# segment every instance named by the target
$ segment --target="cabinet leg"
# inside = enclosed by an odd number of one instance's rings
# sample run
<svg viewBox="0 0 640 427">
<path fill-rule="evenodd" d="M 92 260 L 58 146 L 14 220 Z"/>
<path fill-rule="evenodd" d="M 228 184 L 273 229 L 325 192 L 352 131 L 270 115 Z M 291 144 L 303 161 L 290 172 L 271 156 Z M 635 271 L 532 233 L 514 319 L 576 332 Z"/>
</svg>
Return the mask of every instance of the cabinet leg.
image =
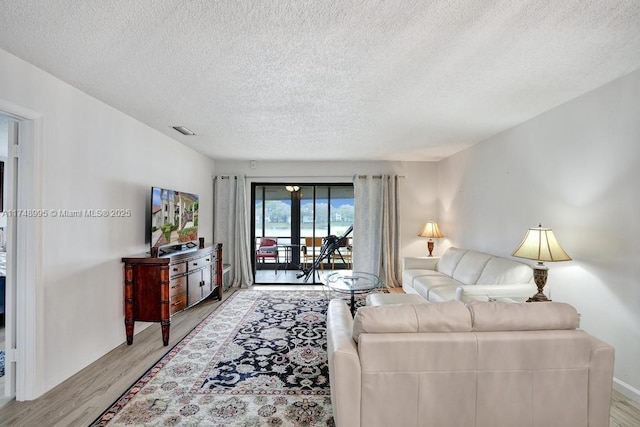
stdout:
<svg viewBox="0 0 640 427">
<path fill-rule="evenodd" d="M 126 319 L 125 320 L 125 326 L 127 342 L 128 345 L 131 345 L 133 341 L 134 329 L 134 320 Z"/>
<path fill-rule="evenodd" d="M 163 343 L 164 346 L 168 346 L 169 340 L 170 325 L 170 321 L 166 320 L 161 322 L 161 326 Z"/>
</svg>

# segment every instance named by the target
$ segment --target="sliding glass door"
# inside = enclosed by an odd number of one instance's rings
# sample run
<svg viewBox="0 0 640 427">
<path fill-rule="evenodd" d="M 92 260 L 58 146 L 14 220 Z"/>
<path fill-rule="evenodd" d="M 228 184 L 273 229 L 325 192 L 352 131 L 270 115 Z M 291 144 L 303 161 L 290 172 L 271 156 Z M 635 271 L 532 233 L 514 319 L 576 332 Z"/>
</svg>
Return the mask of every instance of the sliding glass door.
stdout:
<svg viewBox="0 0 640 427">
<path fill-rule="evenodd" d="M 255 283 L 317 283 L 318 274 L 303 275 L 313 267 L 320 272 L 327 270 L 350 268 L 351 241 L 347 239 L 344 246 L 330 256 L 320 259 L 323 238 L 333 235 L 341 237 L 353 223 L 354 207 L 353 184 L 287 184 L 252 184 L 252 200 L 254 208 L 252 214 L 254 250 L 256 254 L 254 261 Z"/>
</svg>

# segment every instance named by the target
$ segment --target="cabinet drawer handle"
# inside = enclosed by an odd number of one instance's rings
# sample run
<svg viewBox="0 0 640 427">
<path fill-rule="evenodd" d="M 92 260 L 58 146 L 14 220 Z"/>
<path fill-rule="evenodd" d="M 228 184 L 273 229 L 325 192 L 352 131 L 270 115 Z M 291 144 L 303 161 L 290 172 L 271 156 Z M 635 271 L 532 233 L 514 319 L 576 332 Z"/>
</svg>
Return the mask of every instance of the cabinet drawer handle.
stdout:
<svg viewBox="0 0 640 427">
<path fill-rule="evenodd" d="M 174 289 L 182 287 L 184 285 L 181 283 L 179 284 L 177 284 L 170 287 L 173 289 Z"/>
<path fill-rule="evenodd" d="M 195 266 L 199 265 L 197 263 L 193 263 L 194 267 Z"/>
<path fill-rule="evenodd" d="M 176 306 L 181 304 L 181 301 L 177 301 L 173 303 L 172 306 Z"/>
<path fill-rule="evenodd" d="M 179 268 L 175 267 L 173 269 L 174 273 L 176 271 L 178 271 L 178 269 Z"/>
</svg>

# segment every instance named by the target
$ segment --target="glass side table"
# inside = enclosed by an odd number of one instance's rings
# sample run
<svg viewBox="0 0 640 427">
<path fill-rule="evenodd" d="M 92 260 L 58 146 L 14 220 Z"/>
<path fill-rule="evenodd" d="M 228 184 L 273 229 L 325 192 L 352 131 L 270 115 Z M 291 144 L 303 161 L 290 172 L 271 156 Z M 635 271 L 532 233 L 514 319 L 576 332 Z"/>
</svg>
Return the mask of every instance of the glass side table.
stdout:
<svg viewBox="0 0 640 427">
<path fill-rule="evenodd" d="M 380 287 L 380 280 L 378 276 L 370 273 L 360 272 L 356 272 L 349 270 L 340 270 L 322 277 L 321 282 L 333 290 L 338 292 L 350 294 L 350 309 L 352 316 L 355 316 L 356 307 L 355 306 L 355 295 L 367 293 L 375 290 Z"/>
</svg>

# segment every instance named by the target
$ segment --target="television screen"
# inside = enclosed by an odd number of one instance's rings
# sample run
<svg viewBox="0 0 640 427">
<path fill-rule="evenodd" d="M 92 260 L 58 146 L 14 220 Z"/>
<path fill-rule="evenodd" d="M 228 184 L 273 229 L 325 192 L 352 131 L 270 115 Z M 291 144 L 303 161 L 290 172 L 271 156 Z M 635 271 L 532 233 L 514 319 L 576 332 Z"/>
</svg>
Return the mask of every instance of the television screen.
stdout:
<svg viewBox="0 0 640 427">
<path fill-rule="evenodd" d="M 153 187 L 151 197 L 151 247 L 170 249 L 181 249 L 185 247 L 193 247 L 198 239 L 198 218 L 199 196 L 195 194 Z"/>
</svg>

